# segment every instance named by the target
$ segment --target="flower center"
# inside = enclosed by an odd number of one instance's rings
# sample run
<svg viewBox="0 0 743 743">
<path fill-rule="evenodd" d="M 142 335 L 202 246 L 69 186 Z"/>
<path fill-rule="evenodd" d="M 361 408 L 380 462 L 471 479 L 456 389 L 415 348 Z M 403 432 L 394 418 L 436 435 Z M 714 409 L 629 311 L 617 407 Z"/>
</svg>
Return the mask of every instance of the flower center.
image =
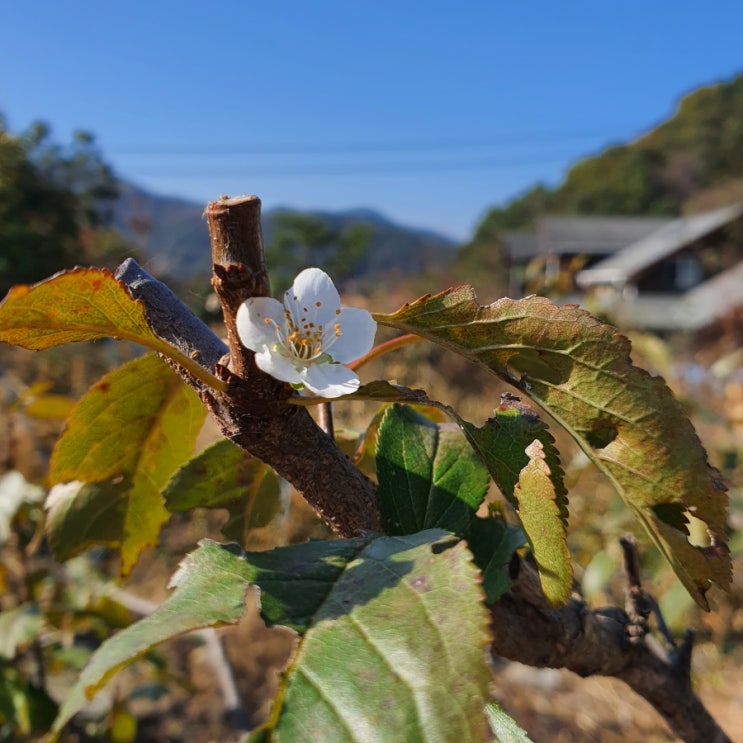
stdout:
<svg viewBox="0 0 743 743">
<path fill-rule="evenodd" d="M 284 312 L 286 322 L 283 328 L 276 325 L 276 330 L 279 344 L 288 356 L 307 365 L 313 361 L 322 360 L 323 362 L 332 361 L 329 351 L 342 332 L 340 323 L 334 323 L 331 330 L 326 331 L 324 324 L 317 324 L 308 318 L 308 314 L 302 314 L 297 319 L 287 307 Z"/>
</svg>

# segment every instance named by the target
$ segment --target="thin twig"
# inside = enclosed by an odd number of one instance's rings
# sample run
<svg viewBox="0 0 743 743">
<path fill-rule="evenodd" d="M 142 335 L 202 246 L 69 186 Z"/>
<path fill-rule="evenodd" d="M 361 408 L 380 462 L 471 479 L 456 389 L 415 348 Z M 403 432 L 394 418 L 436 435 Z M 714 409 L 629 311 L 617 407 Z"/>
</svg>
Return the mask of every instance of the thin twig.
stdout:
<svg viewBox="0 0 743 743">
<path fill-rule="evenodd" d="M 386 354 L 403 347 L 417 343 L 422 342 L 423 338 L 414 334 L 406 334 L 380 344 L 371 349 L 368 353 L 347 365 L 352 369 L 356 371 L 373 360 Z"/>
<path fill-rule="evenodd" d="M 330 402 L 324 402 L 319 404 L 318 409 L 318 424 L 323 431 L 329 436 L 331 440 L 335 439 L 332 405 Z"/>
<path fill-rule="evenodd" d="M 188 633 L 204 642 L 207 658 L 214 672 L 224 705 L 225 715 L 236 728 L 241 731 L 246 731 L 250 729 L 250 724 L 244 711 L 240 698 L 235 677 L 221 641 L 216 632 L 213 628 L 204 628 Z M 148 616 L 154 613 L 159 607 L 157 603 L 131 593 L 115 586 L 108 586 L 105 590 L 106 594 L 131 611 L 142 616 Z"/>
<path fill-rule="evenodd" d="M 648 618 L 652 609 L 652 605 L 642 586 L 640 571 L 639 553 L 636 538 L 632 535 L 628 534 L 619 539 L 623 551 L 625 570 L 628 585 L 625 591 L 626 595 L 625 610 L 630 621 L 626 628 L 631 642 L 636 643 L 641 642 L 648 632 Z"/>
</svg>

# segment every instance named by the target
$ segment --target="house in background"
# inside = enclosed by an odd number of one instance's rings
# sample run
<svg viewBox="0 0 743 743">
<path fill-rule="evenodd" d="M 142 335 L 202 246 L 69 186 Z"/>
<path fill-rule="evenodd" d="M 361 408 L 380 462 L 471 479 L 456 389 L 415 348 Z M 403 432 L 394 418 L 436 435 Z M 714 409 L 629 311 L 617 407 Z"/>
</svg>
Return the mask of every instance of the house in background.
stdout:
<svg viewBox="0 0 743 743">
<path fill-rule="evenodd" d="M 510 296 L 521 296 L 527 293 L 551 293 L 561 300 L 589 305 L 593 311 L 607 315 L 620 324 L 658 331 L 697 330 L 743 306 L 743 203 L 678 219 L 642 217 L 547 217 L 539 221 L 535 232 L 504 232 L 502 238 L 504 251 L 509 261 Z"/>
<path fill-rule="evenodd" d="M 597 309 L 619 320 L 622 324 L 653 330 L 673 330 L 696 331 L 728 315 L 743 305 L 743 204 L 737 204 L 712 211 L 676 219 L 603 260 L 578 272 L 576 276 L 576 285 L 590 295 Z"/>
<path fill-rule="evenodd" d="M 613 217 L 552 216 L 542 218 L 538 221 L 536 231 L 504 231 L 501 235 L 503 249 L 509 264 L 509 296 L 515 297 L 530 293 L 541 293 L 545 288 L 554 286 L 560 276 L 574 277 L 578 268 L 591 266 L 617 252 L 628 245 L 650 234 L 671 221 L 667 218 L 641 217 Z M 562 292 L 571 291 L 576 287 L 571 282 L 560 287 Z"/>
</svg>

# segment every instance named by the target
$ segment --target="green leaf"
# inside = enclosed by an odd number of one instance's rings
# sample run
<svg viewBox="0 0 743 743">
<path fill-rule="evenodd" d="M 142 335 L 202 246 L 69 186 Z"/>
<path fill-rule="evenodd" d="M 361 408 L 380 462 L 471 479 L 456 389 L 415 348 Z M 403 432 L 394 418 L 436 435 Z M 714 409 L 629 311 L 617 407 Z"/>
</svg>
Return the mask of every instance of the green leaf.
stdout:
<svg viewBox="0 0 743 743">
<path fill-rule="evenodd" d="M 424 337 L 468 358 L 515 385 L 550 413 L 574 438 L 610 481 L 659 547 L 699 605 L 709 608 L 705 595 L 712 581 L 726 588 L 731 582 L 731 563 L 725 540 L 727 497 L 719 474 L 708 465 L 706 454 L 688 418 L 663 381 L 630 364 L 630 342 L 618 332 L 575 306 L 558 307 L 542 297 L 531 297 L 516 301 L 506 298 L 484 307 L 477 304 L 472 287 L 459 287 L 434 296 L 425 296 L 390 315 L 375 314 L 376 322 Z M 707 524 L 710 546 L 692 545 L 675 517 L 667 524 L 658 505 L 677 504 Z"/>
<path fill-rule="evenodd" d="M 408 406 L 393 405 L 386 412 L 381 422 L 377 442 L 378 501 L 385 532 L 389 534 L 411 534 L 429 528 L 441 528 L 465 537 L 476 512 L 487 492 L 489 479 L 487 472 L 459 429 L 452 424 L 436 424 Z"/>
<path fill-rule="evenodd" d="M 567 527 L 568 512 L 567 490 L 564 484 L 564 474 L 554 440 L 545 423 L 516 397 L 512 395 L 503 395 L 493 417 L 489 419 L 479 428 L 466 421 L 461 420 L 460 424 L 473 447 L 479 454 L 502 493 L 518 511 L 518 504 L 514 493 L 521 471 L 530 461 L 525 449 L 536 439 L 540 441 L 550 472 L 550 478 L 554 488 L 561 517 Z"/>
<path fill-rule="evenodd" d="M 514 495 L 518 503 L 519 517 L 535 560 L 545 598 L 553 606 L 563 606 L 571 596 L 573 573 L 567 541 L 565 524 L 562 519 L 555 492 L 541 442 L 536 439 L 526 450 L 530 462 L 521 471 Z"/>
<path fill-rule="evenodd" d="M 210 540 L 203 540 L 198 549 L 184 559 L 169 584 L 176 590 L 153 614 L 131 625 L 103 643 L 95 653 L 66 699 L 52 728 L 57 733 L 69 721 L 118 670 L 165 640 L 199 628 L 238 622 L 243 613 L 250 574 L 250 568 L 239 547 L 220 545 Z"/>
<path fill-rule="evenodd" d="M 100 647 L 64 703 L 53 729 L 57 733 L 118 670 L 162 641 L 196 628 L 237 621 L 243 613 L 245 591 L 251 582 L 259 585 L 263 615 L 270 625 L 281 621 L 305 635 L 287 671 L 269 723 L 253 739 L 340 741 L 410 741 L 439 740 L 488 741 L 484 712 L 491 677 L 486 654 L 490 643 L 489 616 L 482 603 L 479 575 L 464 544 L 437 529 L 406 537 L 385 537 L 311 542 L 252 554 L 207 540 L 185 559 L 171 582 L 176 590 L 153 614 L 120 632 Z M 379 703 L 383 699 L 395 699 L 393 706 Z"/>
<path fill-rule="evenodd" d="M 512 582 L 509 572 L 509 566 L 514 552 L 525 545 L 526 541 L 523 531 L 519 528 L 510 525 L 495 514 L 491 514 L 486 518 L 476 518 L 471 527 L 468 542 L 476 562 L 482 573 L 484 590 L 487 604 L 491 604 L 498 600 L 510 587 Z"/>
<path fill-rule="evenodd" d="M 225 384 L 192 359 L 154 333 L 146 316 L 142 303 L 132 298 L 126 286 L 105 269 L 77 268 L 57 275 L 31 286 L 21 285 L 12 288 L 0 305 L 0 341 L 33 350 L 40 350 L 67 343 L 94 340 L 106 337 L 111 337 L 133 341 L 165 355 L 189 371 L 193 376 L 217 390 L 226 391 Z"/>
<path fill-rule="evenodd" d="M 486 708 L 487 717 L 493 732 L 495 735 L 494 743 L 532 743 L 526 732 L 509 716 L 495 703 L 489 703 Z"/>
<path fill-rule="evenodd" d="M 166 508 L 171 512 L 187 511 L 197 507 L 227 509 L 229 517 L 221 532 L 227 537 L 236 541 L 244 547 L 248 546 L 253 531 L 269 524 L 282 508 L 279 478 L 272 469 L 227 439 L 221 439 L 208 447 L 178 470 L 169 481 L 163 492 Z"/>
<path fill-rule="evenodd" d="M 57 560 L 66 561 L 93 546 L 119 547 L 127 541 L 127 510 L 132 486 L 131 477 L 122 477 L 99 483 L 85 483 L 79 481 L 53 486 L 46 501 L 47 515 L 45 529 L 53 554 Z M 160 508 L 156 508 L 152 515 L 156 519 L 161 519 Z"/>
<path fill-rule="evenodd" d="M 334 588 L 343 577 L 348 565 L 369 545 L 370 537 L 338 540 L 315 540 L 266 551 L 249 553 L 250 579 L 261 589 L 261 615 L 269 626 L 279 625 L 288 627 L 301 634 L 305 633 L 315 620 L 315 615 Z"/>
<path fill-rule="evenodd" d="M 312 558 L 283 565 L 283 557 L 288 547 L 271 552 L 278 576 L 266 587 L 267 574 L 258 578 L 263 603 L 269 591 L 293 576 L 293 565 L 315 565 L 319 575 L 307 568 L 290 582 L 294 590 L 282 589 L 288 598 L 301 595 L 314 597 L 314 611 L 292 662 L 283 675 L 283 682 L 268 723 L 254 735 L 254 740 L 344 742 L 429 741 L 434 740 L 485 741 L 490 739 L 484 714 L 491 677 L 486 658 L 489 642 L 488 615 L 482 603 L 479 575 L 463 542 L 453 543 L 451 537 L 433 529 L 411 536 L 346 541 L 355 547 L 341 567 L 336 542 L 314 543 Z M 327 581 L 327 566 L 314 560 L 316 549 L 326 549 L 338 572 L 334 580 Z"/>
<path fill-rule="evenodd" d="M 93 386 L 77 405 L 53 451 L 50 469 L 50 484 L 79 482 L 86 484 L 81 488 L 67 487 L 53 490 L 47 502 L 49 513 L 46 528 L 57 559 L 66 559 L 93 544 L 121 545 L 122 572 L 128 573 L 144 546 L 155 544 L 161 526 L 168 517 L 160 493 L 175 469 L 190 456 L 205 415 L 205 410 L 195 393 L 183 384 L 179 377 L 154 355 L 147 355 L 130 362 L 110 373 Z"/>
</svg>

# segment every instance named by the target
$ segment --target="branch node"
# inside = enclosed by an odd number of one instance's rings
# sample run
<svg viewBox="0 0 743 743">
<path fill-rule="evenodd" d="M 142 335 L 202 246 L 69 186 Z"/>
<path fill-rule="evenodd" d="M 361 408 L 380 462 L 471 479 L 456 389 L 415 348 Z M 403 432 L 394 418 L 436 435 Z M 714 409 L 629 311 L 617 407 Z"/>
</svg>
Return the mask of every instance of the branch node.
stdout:
<svg viewBox="0 0 743 743">
<path fill-rule="evenodd" d="M 628 620 L 626 630 L 632 644 L 641 643 L 649 631 L 648 622 L 654 603 L 642 587 L 640 572 L 639 553 L 637 542 L 634 536 L 627 534 L 619 540 L 623 550 L 625 569 L 628 585 L 625 591 L 626 596 L 625 609 Z"/>
</svg>

